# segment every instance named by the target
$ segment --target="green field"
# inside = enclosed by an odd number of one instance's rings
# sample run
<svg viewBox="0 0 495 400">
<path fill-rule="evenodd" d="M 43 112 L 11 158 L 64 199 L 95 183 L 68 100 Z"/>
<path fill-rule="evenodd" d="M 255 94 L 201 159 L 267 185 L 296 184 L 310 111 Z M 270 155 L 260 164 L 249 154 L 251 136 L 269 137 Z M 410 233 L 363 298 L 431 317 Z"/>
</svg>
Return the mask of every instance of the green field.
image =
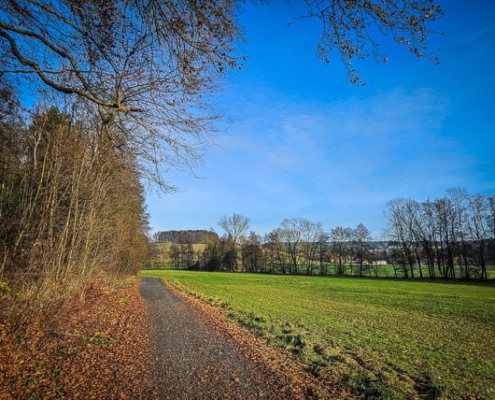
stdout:
<svg viewBox="0 0 495 400">
<path fill-rule="evenodd" d="M 271 344 L 289 349 L 298 355 L 320 379 L 338 382 L 364 398 L 421 398 L 425 399 L 462 398 L 495 399 L 495 286 L 489 285 L 392 280 L 239 274 L 175 271 L 143 271 L 143 275 L 160 276 L 171 285 L 193 294 L 221 308 L 229 315 L 267 339 Z"/>
</svg>

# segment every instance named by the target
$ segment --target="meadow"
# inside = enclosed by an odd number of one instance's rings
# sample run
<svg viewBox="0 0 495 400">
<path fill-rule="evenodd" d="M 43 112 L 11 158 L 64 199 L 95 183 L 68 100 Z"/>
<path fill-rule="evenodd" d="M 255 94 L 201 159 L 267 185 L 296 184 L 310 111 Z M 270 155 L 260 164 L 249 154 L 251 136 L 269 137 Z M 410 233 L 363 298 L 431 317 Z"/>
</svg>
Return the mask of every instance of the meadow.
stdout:
<svg viewBox="0 0 495 400">
<path fill-rule="evenodd" d="M 364 398 L 491 399 L 495 398 L 495 286 L 488 284 L 430 282 L 377 279 L 370 279 L 199 272 L 165 270 L 167 271 L 143 271 L 142 275 L 162 277 L 166 283 L 215 305 L 232 318 L 253 330 L 273 345 L 288 349 L 296 354 L 320 378 L 347 387 L 353 394 Z"/>
</svg>

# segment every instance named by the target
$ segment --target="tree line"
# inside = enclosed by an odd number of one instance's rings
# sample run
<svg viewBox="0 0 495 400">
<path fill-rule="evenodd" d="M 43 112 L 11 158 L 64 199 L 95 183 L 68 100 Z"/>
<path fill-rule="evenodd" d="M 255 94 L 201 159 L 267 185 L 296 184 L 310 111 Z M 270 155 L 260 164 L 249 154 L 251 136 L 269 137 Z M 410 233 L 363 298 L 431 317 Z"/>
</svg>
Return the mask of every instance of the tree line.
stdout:
<svg viewBox="0 0 495 400">
<path fill-rule="evenodd" d="M 379 241 L 374 240 L 369 229 L 362 222 L 355 228 L 338 226 L 325 233 L 321 223 L 302 218 L 289 218 L 283 220 L 278 228 L 263 236 L 249 230 L 250 219 L 238 214 L 221 217 L 219 224 L 223 231 L 222 237 L 213 231 L 203 234 L 203 248 L 195 251 L 193 237 L 186 230 L 176 237 L 167 253 L 172 267 L 217 271 L 237 271 L 288 274 L 355 276 L 381 276 L 380 269 L 385 263 L 391 266 L 394 276 L 402 278 L 414 278 L 471 279 L 488 280 L 488 268 L 495 262 L 495 195 L 469 194 L 463 189 L 451 189 L 446 197 L 422 202 L 401 198 L 390 201 L 386 206 L 385 214 L 387 225 L 385 236 L 387 240 Z"/>
<path fill-rule="evenodd" d="M 209 230 L 189 230 L 185 231 L 175 230 L 165 231 L 155 232 L 153 235 L 153 242 L 168 242 L 172 243 L 177 242 L 181 242 L 185 241 L 183 236 L 187 234 L 187 240 L 193 243 L 202 243 L 204 240 L 204 235 L 208 234 Z"/>
<path fill-rule="evenodd" d="M 135 273 L 149 256 L 148 222 L 144 207 L 143 191 L 135 158 L 132 153 L 121 151 L 112 144 L 109 136 L 103 133 L 100 120 L 81 104 L 73 104 L 70 110 L 61 110 L 56 107 L 39 107 L 30 114 L 19 106 L 13 89 L 4 86 L 0 94 L 3 106 L 0 123 L 0 170 L 0 279 L 13 288 L 21 287 L 34 298 L 42 297 L 43 293 L 64 285 L 66 291 L 73 287 L 83 288 L 89 281 L 108 275 L 114 277 L 122 273 Z"/>
<path fill-rule="evenodd" d="M 456 188 L 447 191 L 446 196 L 433 200 L 428 199 L 422 203 L 412 199 L 397 198 L 388 203 L 386 212 L 387 226 L 387 234 L 395 246 L 389 255 L 391 260 L 401 265 L 405 277 L 418 275 L 431 278 L 440 277 L 444 279 L 462 279 L 467 280 L 474 278 L 485 280 L 488 278 L 488 263 L 494 263 L 495 213 L 495 195 L 470 194 L 465 190 Z"/>
<path fill-rule="evenodd" d="M 354 228 L 337 227 L 328 232 L 324 231 L 321 224 L 304 218 L 285 218 L 278 228 L 263 236 L 249 230 L 249 219 L 235 213 L 232 217 L 223 217 L 220 224 L 227 227 L 222 235 L 212 231 L 205 233 L 201 246 L 195 245 L 192 234 L 185 230 L 167 247 L 168 264 L 175 268 L 185 268 L 212 271 L 238 271 L 266 273 L 321 275 L 337 274 L 335 275 L 379 276 L 378 267 L 385 256 L 386 245 L 382 242 L 373 242 L 369 229 L 363 223 Z M 234 221 L 243 221 L 243 228 L 236 227 Z M 237 231 L 236 239 L 230 232 Z"/>
<path fill-rule="evenodd" d="M 247 232 L 249 228 L 249 219 L 235 213 L 232 217 L 222 217 L 221 226 L 228 226 L 221 236 L 213 230 L 205 234 L 201 246 L 194 245 L 192 236 L 186 230 L 174 240 L 166 250 L 168 265 L 174 268 L 184 268 L 211 271 L 218 271 L 291 274 L 322 275 L 336 275 L 379 276 L 378 267 L 383 259 L 386 246 L 381 242 L 373 242 L 370 231 L 363 223 L 354 228 L 336 227 L 327 233 L 323 229 L 321 223 L 302 218 L 285 218 L 278 228 L 263 236 L 253 231 Z M 243 221 L 243 230 L 237 226 L 224 222 Z M 237 231 L 236 239 L 230 232 Z M 161 263 L 156 263 L 152 268 Z"/>
</svg>

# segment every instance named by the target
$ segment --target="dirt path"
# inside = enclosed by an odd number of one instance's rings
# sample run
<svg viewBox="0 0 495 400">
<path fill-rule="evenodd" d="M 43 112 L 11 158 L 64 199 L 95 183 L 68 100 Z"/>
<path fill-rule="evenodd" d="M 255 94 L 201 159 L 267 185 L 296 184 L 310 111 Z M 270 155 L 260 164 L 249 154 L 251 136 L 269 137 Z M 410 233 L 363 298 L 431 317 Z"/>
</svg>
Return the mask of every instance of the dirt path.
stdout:
<svg viewBox="0 0 495 400">
<path fill-rule="evenodd" d="M 146 302 L 149 314 L 150 324 L 154 328 L 153 341 L 157 355 L 157 388 L 160 399 L 274 399 L 279 398 L 267 385 L 266 378 L 249 360 L 242 357 L 236 349 L 209 326 L 208 321 L 200 317 L 190 306 L 164 286 L 158 278 L 142 278 L 141 293 Z"/>
</svg>

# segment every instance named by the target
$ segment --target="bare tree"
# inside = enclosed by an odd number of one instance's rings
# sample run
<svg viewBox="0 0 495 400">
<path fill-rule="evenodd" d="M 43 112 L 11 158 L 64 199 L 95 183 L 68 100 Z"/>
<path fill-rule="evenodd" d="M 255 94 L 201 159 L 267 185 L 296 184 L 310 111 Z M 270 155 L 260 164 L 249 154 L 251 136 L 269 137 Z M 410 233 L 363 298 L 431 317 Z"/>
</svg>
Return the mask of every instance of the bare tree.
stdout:
<svg viewBox="0 0 495 400">
<path fill-rule="evenodd" d="M 451 225 L 451 233 L 456 244 L 455 248 L 458 259 L 458 264 L 463 266 L 461 267 L 459 272 L 464 279 L 468 280 L 470 276 L 470 261 L 468 260 L 469 244 L 466 240 L 466 236 L 468 231 L 469 215 L 469 194 L 465 189 L 455 188 L 447 190 L 447 195 L 451 202 L 453 211 Z"/>
<path fill-rule="evenodd" d="M 477 249 L 477 257 L 480 270 L 480 279 L 485 280 L 488 278 L 487 274 L 485 250 L 487 241 L 490 236 L 489 220 L 488 216 L 489 210 L 489 204 L 486 197 L 481 194 L 476 194 L 469 199 L 469 206 L 471 210 L 470 219 L 468 226 L 470 236 L 474 242 Z"/>
<path fill-rule="evenodd" d="M 93 0 L 1 0 L 2 12 L 0 16 L 0 73 L 15 76 L 32 88 L 37 83 L 65 96 L 87 100 L 101 120 L 101 133 L 107 135 L 116 147 L 129 149 L 139 155 L 138 161 L 150 178 L 167 189 L 174 189 L 163 181 L 160 169 L 192 167 L 201 159 L 202 151 L 210 142 L 208 134 L 214 127 L 210 124 L 216 116 L 204 99 L 215 89 L 229 69 L 241 66 L 243 58 L 236 50 L 242 39 L 236 16 L 238 2 L 232 0 L 192 2 L 181 0 L 172 2 L 161 0 L 111 0 L 104 2 Z M 328 63 L 331 51 L 337 50 L 349 72 L 350 81 L 360 82 L 351 61 L 369 56 L 369 47 L 377 59 L 385 59 L 378 51 L 378 41 L 370 35 L 373 24 L 420 57 L 427 57 L 427 39 L 431 31 L 426 25 L 443 15 L 441 8 L 430 0 L 410 1 L 381 0 L 361 2 L 342 0 L 323 1 L 305 0 L 308 12 L 300 18 L 315 18 L 323 22 L 319 47 L 320 57 Z"/>
<path fill-rule="evenodd" d="M 247 238 L 242 238 L 241 250 L 243 269 L 249 272 L 259 272 L 262 266 L 263 257 L 261 245 L 261 237 L 252 230 Z"/>
<path fill-rule="evenodd" d="M 319 261 L 320 275 L 325 276 L 328 274 L 329 249 L 329 233 L 322 231 L 319 235 L 317 245 L 317 253 Z"/>
<path fill-rule="evenodd" d="M 487 224 L 489 228 L 490 231 L 489 236 L 493 239 L 495 239 L 495 193 L 493 193 L 487 196 Z M 492 240 L 491 243 L 491 249 L 492 259 L 495 259 L 495 240 Z"/>
<path fill-rule="evenodd" d="M 442 270 L 442 276 L 446 279 L 456 278 L 455 267 L 456 241 L 456 233 L 454 228 L 455 218 L 454 214 L 455 210 L 451 201 L 449 198 L 440 198 L 433 201 L 434 209 L 434 213 L 438 235 L 440 251 Z"/>
<path fill-rule="evenodd" d="M 422 250 L 423 236 L 424 230 L 422 222 L 421 204 L 412 199 L 406 199 L 404 206 L 404 222 L 407 226 L 407 230 L 415 262 L 418 268 L 421 280 L 424 276 L 423 274 L 421 248 Z M 414 275 L 412 270 L 412 276 Z"/>
<path fill-rule="evenodd" d="M 409 273 L 413 279 L 414 277 L 414 266 L 415 262 L 414 255 L 414 233 L 411 228 L 412 226 L 408 217 L 408 204 L 411 199 L 397 198 L 387 203 L 387 208 L 385 215 L 387 222 L 387 234 L 392 242 L 396 243 L 400 246 L 401 250 L 400 252 L 396 251 L 396 259 L 401 260 L 402 263 L 404 276 L 408 279 Z"/>
<path fill-rule="evenodd" d="M 218 223 L 225 233 L 225 237 L 223 241 L 223 263 L 226 268 L 233 271 L 237 269 L 238 245 L 240 245 L 242 236 L 249 228 L 250 219 L 239 214 L 234 213 L 230 216 L 225 216 L 221 217 Z"/>
<path fill-rule="evenodd" d="M 432 32 L 428 24 L 443 16 L 443 11 L 440 6 L 432 1 L 386 0 L 361 1 L 343 0 L 320 1 L 315 0 L 304 0 L 308 7 L 308 14 L 300 18 L 316 18 L 321 21 L 322 31 L 318 47 L 318 55 L 324 62 L 329 63 L 331 51 L 336 50 L 347 69 L 349 80 L 356 84 L 363 84 L 353 64 L 354 59 L 361 60 L 372 56 L 378 61 L 386 62 L 389 58 L 380 51 L 379 40 L 372 35 L 372 31 L 390 35 L 396 43 L 406 46 L 408 51 L 418 57 L 433 59 L 438 64 L 438 59 L 432 55 L 432 51 L 428 49 L 428 37 Z"/>
<path fill-rule="evenodd" d="M 419 210 L 414 222 L 414 227 L 417 239 L 421 245 L 428 268 L 429 278 L 436 278 L 435 267 L 435 262 L 438 249 L 436 238 L 434 221 L 433 217 L 431 201 L 427 200 L 421 204 L 417 203 L 416 208 Z"/>
<path fill-rule="evenodd" d="M 363 266 L 365 261 L 368 262 L 369 267 L 370 256 L 369 258 L 369 243 L 372 239 L 371 232 L 364 224 L 360 223 L 353 231 L 353 235 L 357 243 L 357 258 L 359 266 L 359 276 L 363 276 L 364 271 Z"/>
<path fill-rule="evenodd" d="M 242 235 L 249 229 L 250 219 L 239 214 L 234 213 L 230 216 L 222 216 L 218 223 L 225 233 L 233 242 L 233 243 L 238 244 Z"/>
<path fill-rule="evenodd" d="M 184 0 L 172 2 L 161 0 L 141 1 L 110 0 L 105 2 L 73 0 L 2 0 L 2 12 L 0 20 L 1 51 L 7 56 L 5 71 L 31 76 L 35 75 L 45 84 L 62 93 L 82 96 L 100 106 L 106 118 L 111 118 L 117 113 L 141 112 L 151 102 L 164 95 L 163 99 L 173 103 L 175 92 L 186 97 L 201 88 L 209 88 L 208 78 L 213 72 L 222 74 L 226 69 L 238 66 L 239 58 L 234 55 L 234 46 L 240 35 L 236 20 L 237 1 L 206 1 L 191 3 Z M 331 51 L 336 49 L 349 72 L 350 81 L 359 82 L 351 61 L 372 56 L 383 62 L 387 58 L 379 52 L 379 40 L 370 33 L 389 34 L 395 42 L 406 46 L 408 51 L 419 57 L 430 57 L 428 38 L 432 31 L 427 25 L 444 15 L 441 7 L 430 0 L 407 1 L 385 0 L 364 1 L 332 0 L 326 1 L 304 0 L 308 9 L 300 18 L 315 18 L 321 21 L 322 32 L 318 46 L 320 58 L 328 63 Z M 39 53 L 31 49 L 42 49 Z"/>
<path fill-rule="evenodd" d="M 459 278 L 468 280 L 474 277 L 487 280 L 486 261 L 486 244 L 490 242 L 490 196 L 485 196 L 481 194 L 471 195 L 463 189 L 449 189 L 446 196 L 433 201 L 427 200 L 421 204 L 411 199 L 397 199 L 387 204 L 388 210 L 386 214 L 389 227 L 388 231 L 390 238 L 400 246 L 400 251 L 394 253 L 395 261 L 409 265 L 409 271 L 413 277 L 413 267 L 419 267 L 420 277 L 423 277 L 421 264 L 426 259 L 430 279 L 436 277 L 435 264 L 441 277 L 445 279 L 452 279 Z M 406 276 L 408 271 L 404 269 Z"/>
<path fill-rule="evenodd" d="M 318 252 L 318 246 L 322 236 L 323 232 L 322 226 L 320 222 L 315 222 L 305 219 L 300 219 L 301 231 L 301 254 L 305 260 L 306 266 L 306 272 L 309 276 L 313 274 L 314 265 L 317 260 Z"/>
<path fill-rule="evenodd" d="M 190 232 L 183 231 L 179 231 L 170 247 L 169 254 L 174 263 L 176 270 L 185 267 L 190 268 L 193 263 L 194 252 L 193 245 L 193 240 L 192 236 Z"/>
<path fill-rule="evenodd" d="M 265 236 L 265 241 L 266 245 L 269 255 L 270 271 L 271 273 L 275 272 L 276 267 L 283 275 L 289 272 L 287 267 L 288 265 L 288 254 L 286 251 L 285 245 L 283 241 L 283 233 L 281 228 L 277 228 Z"/>
<path fill-rule="evenodd" d="M 287 218 L 282 221 L 280 228 L 281 240 L 284 244 L 291 260 L 289 273 L 299 274 L 299 255 L 302 237 L 302 230 L 303 224 L 304 219 L 300 218 Z"/>
<path fill-rule="evenodd" d="M 167 2 L 161 0 L 141 1 L 110 0 L 106 2 L 71 0 L 2 0 L 2 12 L 0 16 L 0 52 L 5 58 L 0 71 L 28 81 L 32 84 L 39 83 L 63 95 L 85 100 L 101 120 L 101 133 L 108 136 L 116 147 L 129 149 L 139 155 L 142 166 L 146 165 L 151 179 L 164 184 L 159 173 L 160 163 L 163 168 L 195 164 L 199 160 L 201 149 L 209 142 L 205 134 L 211 130 L 210 121 L 215 118 L 203 100 L 203 95 L 215 89 L 226 70 L 238 65 L 241 58 L 234 55 L 233 43 L 239 38 L 239 30 L 236 24 L 234 1 L 191 3 L 187 1 Z"/>
<path fill-rule="evenodd" d="M 211 231 L 204 234 L 204 241 L 205 247 L 202 255 L 204 268 L 209 271 L 214 271 L 220 269 L 221 257 L 221 245 L 220 240 L 218 236 L 215 232 Z"/>
<path fill-rule="evenodd" d="M 349 252 L 349 246 L 352 235 L 352 229 L 339 226 L 330 230 L 330 239 L 332 243 L 332 252 L 337 259 L 337 275 L 345 275 L 345 261 L 347 256 Z"/>
</svg>

